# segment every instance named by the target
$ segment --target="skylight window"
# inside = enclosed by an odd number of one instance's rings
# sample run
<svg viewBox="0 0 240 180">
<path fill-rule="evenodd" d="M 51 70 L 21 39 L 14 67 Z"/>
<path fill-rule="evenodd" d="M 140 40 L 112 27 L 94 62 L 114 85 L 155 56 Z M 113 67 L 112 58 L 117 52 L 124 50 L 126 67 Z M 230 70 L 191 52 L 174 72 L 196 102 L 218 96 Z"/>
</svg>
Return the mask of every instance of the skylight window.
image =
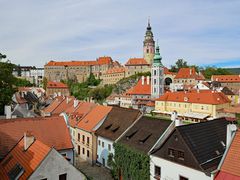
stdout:
<svg viewBox="0 0 240 180">
<path fill-rule="evenodd" d="M 24 173 L 24 169 L 23 168 L 20 164 L 16 164 L 8 173 L 8 176 L 10 180 L 14 180 L 20 178 L 23 173 Z"/>
</svg>

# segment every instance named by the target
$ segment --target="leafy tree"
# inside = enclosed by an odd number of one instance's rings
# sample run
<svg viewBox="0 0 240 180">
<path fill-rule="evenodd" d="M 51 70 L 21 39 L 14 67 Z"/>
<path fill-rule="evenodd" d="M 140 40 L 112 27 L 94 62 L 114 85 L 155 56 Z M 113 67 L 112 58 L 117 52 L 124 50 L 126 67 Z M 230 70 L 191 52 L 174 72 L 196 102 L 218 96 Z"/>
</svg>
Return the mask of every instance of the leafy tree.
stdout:
<svg viewBox="0 0 240 180">
<path fill-rule="evenodd" d="M 113 87 L 110 85 L 106 85 L 103 87 L 98 87 L 94 89 L 92 89 L 89 93 L 89 97 L 91 97 L 95 100 L 100 103 L 102 103 L 104 99 L 105 99 L 112 93 Z"/>
<path fill-rule="evenodd" d="M 189 67 L 187 63 L 187 62 L 182 59 L 178 59 L 175 64 L 176 65 L 172 65 L 170 71 L 173 72 L 179 72 L 177 71 L 181 68 L 184 68 Z"/>
<path fill-rule="evenodd" d="M 20 87 L 30 87 L 34 85 L 29 81 L 25 79 L 16 78 L 15 83 L 14 82 L 15 86 Z"/>
<path fill-rule="evenodd" d="M 47 85 L 47 81 L 48 82 L 46 77 L 43 77 L 43 89 L 46 90 Z"/>
<path fill-rule="evenodd" d="M 211 79 L 211 76 L 214 75 L 228 75 L 233 74 L 227 70 L 222 68 L 212 67 L 206 67 L 203 71 L 203 75 L 204 75 L 206 79 Z"/>
<path fill-rule="evenodd" d="M 93 73 L 90 73 L 90 75 L 87 80 L 86 82 L 88 86 L 96 86 L 100 84 L 100 79 L 96 79 Z"/>
<path fill-rule="evenodd" d="M 0 62 L 0 114 L 3 114 L 4 110 L 4 106 L 9 104 L 11 102 L 12 96 L 16 91 L 16 89 L 15 85 L 16 79 L 12 74 L 13 69 L 15 66 L 16 65 L 6 62 Z M 6 58 L 6 55 L 4 55 L 0 54 L 0 59 L 5 58 Z"/>
</svg>

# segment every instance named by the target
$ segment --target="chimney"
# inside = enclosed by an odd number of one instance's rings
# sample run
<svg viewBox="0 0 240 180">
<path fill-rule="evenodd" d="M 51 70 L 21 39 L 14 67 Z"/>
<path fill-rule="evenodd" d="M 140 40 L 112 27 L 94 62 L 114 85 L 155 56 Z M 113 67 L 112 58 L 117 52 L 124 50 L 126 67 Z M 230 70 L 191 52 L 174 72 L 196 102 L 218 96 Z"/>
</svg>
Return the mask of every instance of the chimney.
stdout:
<svg viewBox="0 0 240 180">
<path fill-rule="evenodd" d="M 11 106 L 9 106 L 5 105 L 5 111 L 6 119 L 11 119 L 11 113 L 12 115 L 11 110 Z"/>
<path fill-rule="evenodd" d="M 235 124 L 228 124 L 227 126 L 227 130 L 226 143 L 226 147 L 229 147 L 230 144 L 234 134 L 237 130 L 237 128 Z"/>
<path fill-rule="evenodd" d="M 24 133 L 24 150 L 26 151 L 31 145 L 34 141 L 35 139 L 33 135 L 29 132 L 25 132 L 27 133 Z"/>
<path fill-rule="evenodd" d="M 66 98 L 66 103 L 68 104 L 70 100 L 69 101 L 69 97 Z"/>
<path fill-rule="evenodd" d="M 149 85 L 150 79 L 149 75 L 148 77 L 147 75 L 147 85 Z"/>
<path fill-rule="evenodd" d="M 171 120 L 174 121 L 175 121 L 175 127 L 183 125 L 182 124 L 182 120 L 177 118 L 179 117 L 178 116 L 177 111 L 173 111 L 171 115 Z"/>
<path fill-rule="evenodd" d="M 142 76 L 142 85 L 144 85 L 144 76 Z"/>
<path fill-rule="evenodd" d="M 192 75 L 192 68 L 190 68 L 190 75 Z"/>
<path fill-rule="evenodd" d="M 76 99 L 74 99 L 74 105 L 73 103 L 74 107 L 75 108 L 76 108 L 78 104 L 79 101 Z"/>
</svg>

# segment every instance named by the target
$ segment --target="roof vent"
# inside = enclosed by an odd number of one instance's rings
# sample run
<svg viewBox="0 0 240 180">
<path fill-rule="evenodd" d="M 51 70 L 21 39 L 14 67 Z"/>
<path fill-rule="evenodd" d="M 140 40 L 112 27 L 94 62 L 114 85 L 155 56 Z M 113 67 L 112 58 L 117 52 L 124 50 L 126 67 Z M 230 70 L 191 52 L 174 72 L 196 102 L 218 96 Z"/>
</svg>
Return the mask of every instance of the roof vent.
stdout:
<svg viewBox="0 0 240 180">
<path fill-rule="evenodd" d="M 184 101 L 187 102 L 188 100 L 188 98 L 186 97 L 184 97 Z"/>
<path fill-rule="evenodd" d="M 220 152 L 217 150 L 214 152 L 218 155 L 220 155 Z"/>
</svg>

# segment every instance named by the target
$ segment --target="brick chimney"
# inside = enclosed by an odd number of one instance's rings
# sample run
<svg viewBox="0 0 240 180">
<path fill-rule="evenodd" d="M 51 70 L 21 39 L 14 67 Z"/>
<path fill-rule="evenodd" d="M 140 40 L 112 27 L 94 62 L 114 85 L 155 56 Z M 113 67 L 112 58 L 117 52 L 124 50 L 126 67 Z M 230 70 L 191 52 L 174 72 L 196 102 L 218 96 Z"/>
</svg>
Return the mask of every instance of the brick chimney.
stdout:
<svg viewBox="0 0 240 180">
<path fill-rule="evenodd" d="M 24 133 L 24 150 L 26 151 L 31 145 L 34 141 L 35 139 L 33 135 L 32 136 L 31 132 L 28 132 Z"/>
</svg>

